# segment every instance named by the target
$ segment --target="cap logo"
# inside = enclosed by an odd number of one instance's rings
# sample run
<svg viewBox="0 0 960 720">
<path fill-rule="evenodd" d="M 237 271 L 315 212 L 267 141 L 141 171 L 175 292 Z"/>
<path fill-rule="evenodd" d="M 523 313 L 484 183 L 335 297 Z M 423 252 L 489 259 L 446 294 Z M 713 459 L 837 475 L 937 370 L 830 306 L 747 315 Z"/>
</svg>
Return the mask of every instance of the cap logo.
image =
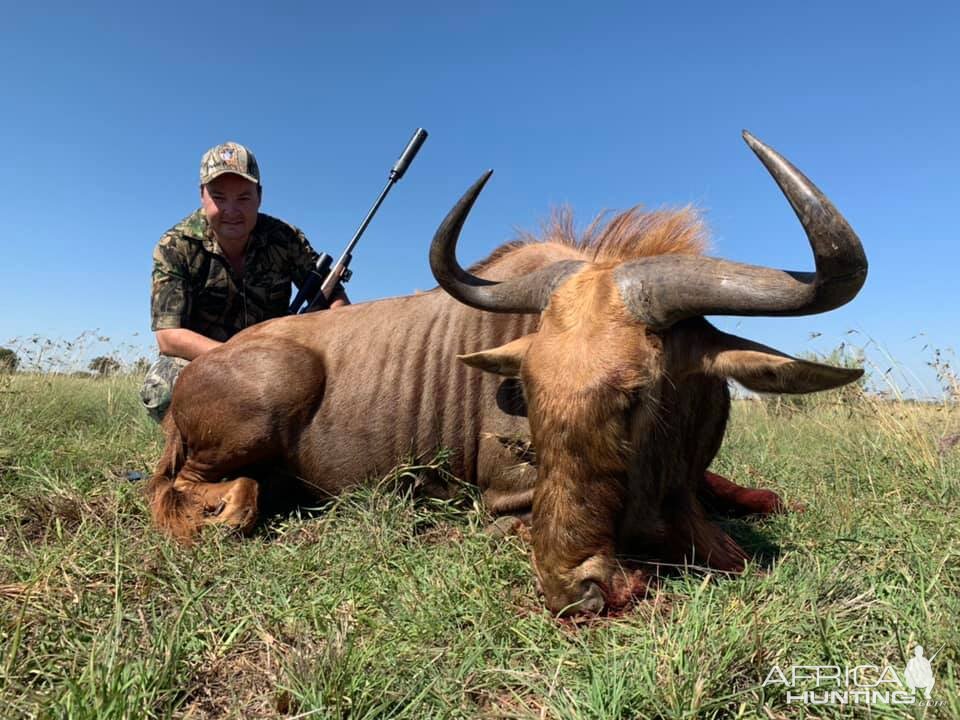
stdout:
<svg viewBox="0 0 960 720">
<path fill-rule="evenodd" d="M 225 173 L 236 173 L 259 184 L 259 169 L 254 155 L 248 148 L 233 142 L 227 142 L 210 149 L 202 156 L 200 174 L 201 184 L 205 184 Z"/>
</svg>

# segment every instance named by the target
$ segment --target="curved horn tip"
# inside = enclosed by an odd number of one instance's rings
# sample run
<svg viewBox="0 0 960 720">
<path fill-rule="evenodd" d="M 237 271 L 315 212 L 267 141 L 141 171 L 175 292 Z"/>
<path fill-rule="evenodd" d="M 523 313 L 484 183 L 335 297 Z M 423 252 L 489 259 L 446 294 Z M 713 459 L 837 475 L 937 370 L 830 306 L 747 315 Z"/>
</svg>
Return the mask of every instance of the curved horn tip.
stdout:
<svg viewBox="0 0 960 720">
<path fill-rule="evenodd" d="M 461 198 L 460 203 L 468 202 L 468 210 L 476 200 L 493 173 L 493 169 L 489 169 L 482 174 L 465 192 Z"/>
<path fill-rule="evenodd" d="M 434 242 L 438 241 L 439 235 L 449 222 L 453 222 L 458 219 L 461 226 L 493 172 L 492 169 L 484 172 L 463 194 L 448 214 L 440 228 L 438 228 L 438 235 L 435 235 Z"/>
<path fill-rule="evenodd" d="M 759 154 L 763 151 L 768 151 L 771 149 L 746 129 L 742 129 L 742 136 L 744 140 L 755 153 Z"/>
<path fill-rule="evenodd" d="M 478 190 L 481 190 L 485 185 L 494 172 L 493 169 L 488 169 L 482 174 L 475 184 Z"/>
</svg>

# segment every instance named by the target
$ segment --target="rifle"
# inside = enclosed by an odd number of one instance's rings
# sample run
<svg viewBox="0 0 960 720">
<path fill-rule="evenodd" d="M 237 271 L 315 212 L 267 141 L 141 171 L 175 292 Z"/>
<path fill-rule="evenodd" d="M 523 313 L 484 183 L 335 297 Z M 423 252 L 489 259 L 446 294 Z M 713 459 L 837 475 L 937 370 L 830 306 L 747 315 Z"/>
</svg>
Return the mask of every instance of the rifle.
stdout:
<svg viewBox="0 0 960 720">
<path fill-rule="evenodd" d="M 332 257 L 326 253 L 321 253 L 315 266 L 308 275 L 290 306 L 289 313 L 294 314 L 329 309 L 330 301 L 339 286 L 350 279 L 352 272 L 349 268 L 353 249 L 393 185 L 401 179 L 429 134 L 422 128 L 417 128 L 404 150 L 390 171 L 388 182 L 337 262 L 331 269 Z"/>
</svg>

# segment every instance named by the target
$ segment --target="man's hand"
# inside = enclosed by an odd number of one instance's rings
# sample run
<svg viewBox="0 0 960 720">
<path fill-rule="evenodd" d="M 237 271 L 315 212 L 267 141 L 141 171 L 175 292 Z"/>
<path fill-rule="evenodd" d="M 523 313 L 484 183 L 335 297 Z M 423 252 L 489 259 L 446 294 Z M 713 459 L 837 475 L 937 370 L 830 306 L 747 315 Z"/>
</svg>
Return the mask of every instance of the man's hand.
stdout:
<svg viewBox="0 0 960 720">
<path fill-rule="evenodd" d="M 197 357 L 222 344 L 222 343 L 185 328 L 159 329 L 155 334 L 160 352 L 165 355 L 183 358 L 191 361 Z"/>
<path fill-rule="evenodd" d="M 338 286 L 336 291 L 333 296 L 330 303 L 330 309 L 339 307 L 351 304 L 342 286 Z"/>
</svg>

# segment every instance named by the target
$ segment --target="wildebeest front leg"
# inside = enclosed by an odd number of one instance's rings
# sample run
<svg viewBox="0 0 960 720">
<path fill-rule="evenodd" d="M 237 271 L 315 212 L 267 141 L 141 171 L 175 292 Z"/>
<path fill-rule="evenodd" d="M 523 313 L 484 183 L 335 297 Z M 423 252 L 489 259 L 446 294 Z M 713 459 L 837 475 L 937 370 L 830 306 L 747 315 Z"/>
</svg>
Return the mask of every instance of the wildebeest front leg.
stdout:
<svg viewBox="0 0 960 720">
<path fill-rule="evenodd" d="M 712 510 L 722 513 L 737 515 L 768 515 L 786 512 L 786 506 L 779 495 L 771 490 L 741 486 L 718 474 L 706 471 L 700 489 L 700 494 L 705 504 Z"/>
<path fill-rule="evenodd" d="M 678 530 L 674 547 L 685 547 L 682 562 L 705 566 L 722 572 L 739 573 L 743 571 L 747 562 L 747 555 L 735 540 L 719 526 L 710 520 L 700 508 L 693 508 L 686 516 L 686 523 L 678 522 L 675 526 Z"/>
</svg>

